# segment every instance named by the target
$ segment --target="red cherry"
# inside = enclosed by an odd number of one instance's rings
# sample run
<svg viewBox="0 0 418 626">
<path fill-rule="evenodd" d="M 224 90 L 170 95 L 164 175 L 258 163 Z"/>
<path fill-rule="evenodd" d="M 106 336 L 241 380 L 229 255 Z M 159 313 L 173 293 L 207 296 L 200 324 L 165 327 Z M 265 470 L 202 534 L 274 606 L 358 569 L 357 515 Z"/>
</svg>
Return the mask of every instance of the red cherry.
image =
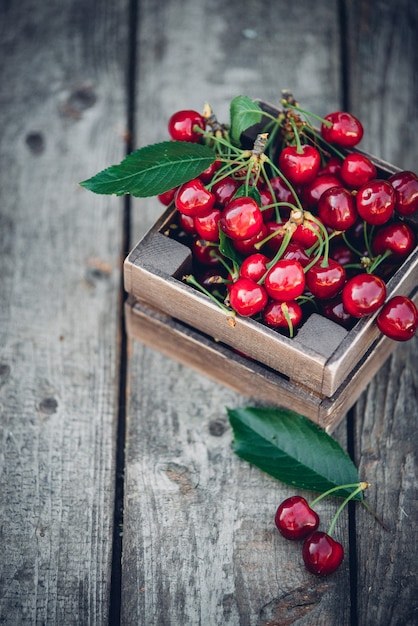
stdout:
<svg viewBox="0 0 418 626">
<path fill-rule="evenodd" d="M 256 201 L 252 197 L 243 196 L 235 198 L 228 203 L 223 211 L 219 224 L 223 232 L 229 237 L 234 240 L 246 240 L 258 234 L 263 224 L 262 213 Z"/>
<path fill-rule="evenodd" d="M 293 300 L 302 295 L 305 287 L 305 276 L 302 265 L 297 261 L 293 260 L 281 259 L 274 264 L 270 269 L 265 279 L 264 284 L 269 296 L 275 300 L 284 301 Z"/>
<path fill-rule="evenodd" d="M 405 341 L 411 339 L 414 335 L 417 329 L 418 323 L 418 311 L 413 301 L 404 296 L 394 296 L 384 304 L 376 319 L 377 325 L 379 329 L 383 334 L 396 341 Z"/>
<path fill-rule="evenodd" d="M 340 179 L 340 174 L 341 170 L 342 162 L 338 157 L 331 157 L 321 169 L 319 170 L 318 175 L 330 174 Z"/>
<path fill-rule="evenodd" d="M 394 222 L 383 226 L 376 232 L 372 244 L 373 253 L 378 255 L 383 254 L 389 250 L 393 256 L 399 259 L 405 258 L 413 249 L 415 245 L 415 234 L 411 227 L 405 223 L 401 222 Z"/>
<path fill-rule="evenodd" d="M 396 204 L 395 209 L 397 213 L 404 216 L 411 215 L 418 210 L 418 177 L 414 172 L 408 171 L 401 171 L 389 177 L 388 181 L 392 184 L 396 192 Z"/>
<path fill-rule="evenodd" d="M 321 300 L 333 298 L 341 291 L 346 279 L 346 273 L 343 267 L 338 263 L 332 259 L 328 259 L 328 261 L 324 266 L 322 258 L 306 272 L 306 283 L 307 287 L 313 296 Z"/>
<path fill-rule="evenodd" d="M 175 205 L 179 212 L 194 217 L 205 214 L 212 210 L 215 203 L 215 196 L 204 185 L 201 180 L 197 178 L 183 184 L 177 191 L 175 198 Z"/>
<path fill-rule="evenodd" d="M 342 163 L 340 175 L 344 184 L 353 189 L 357 189 L 369 181 L 376 178 L 377 174 L 376 168 L 370 159 L 365 155 L 358 153 L 351 153 L 346 156 Z"/>
<path fill-rule="evenodd" d="M 232 198 L 241 184 L 240 182 L 230 176 L 226 176 L 220 180 L 215 183 L 211 188 L 212 193 L 215 194 L 216 204 L 223 208 Z"/>
<path fill-rule="evenodd" d="M 194 258 L 200 263 L 204 265 L 213 266 L 217 266 L 221 264 L 218 257 L 221 256 L 218 246 L 212 242 L 207 241 L 199 238 L 196 238 L 192 243 L 191 247 Z"/>
<path fill-rule="evenodd" d="M 199 175 L 199 177 L 205 184 L 210 183 L 212 179 L 217 170 L 221 167 L 222 163 L 221 161 L 217 160 L 215 160 L 210 166 Z"/>
<path fill-rule="evenodd" d="M 343 187 L 333 187 L 325 191 L 320 198 L 318 204 L 318 214 L 325 225 L 335 230 L 344 231 L 352 227 L 357 222 L 357 211 L 353 195 Z"/>
<path fill-rule="evenodd" d="M 319 175 L 308 185 L 303 188 L 302 193 L 302 198 L 304 206 L 309 209 L 315 208 L 324 192 L 329 189 L 335 187 L 341 187 L 341 181 L 335 175 L 323 173 Z"/>
<path fill-rule="evenodd" d="M 384 302 L 386 295 L 386 286 L 383 280 L 379 277 L 373 274 L 361 273 L 350 278 L 344 286 L 342 292 L 342 299 L 345 311 L 357 319 L 368 315 L 374 312 L 380 308 Z"/>
<path fill-rule="evenodd" d="M 265 289 L 260 285 L 248 278 L 239 278 L 229 287 L 229 298 L 230 306 L 238 313 L 243 316 L 252 316 L 260 312 L 266 305 L 268 301 L 268 297 Z"/>
<path fill-rule="evenodd" d="M 271 300 L 264 309 L 262 315 L 264 323 L 273 328 L 282 328 L 289 329 L 289 320 L 294 329 L 301 323 L 303 316 L 302 308 L 295 299 L 284 302 L 273 300 Z"/>
<path fill-rule="evenodd" d="M 197 234 L 197 230 L 196 232 L 194 217 L 179 212 L 178 215 L 178 220 L 180 228 L 186 233 L 192 235 L 193 235 Z"/>
<path fill-rule="evenodd" d="M 342 545 L 326 533 L 321 531 L 316 530 L 305 539 L 302 549 L 302 555 L 305 566 L 309 572 L 319 576 L 326 576 L 336 571 L 342 562 L 344 557 L 344 550 Z"/>
<path fill-rule="evenodd" d="M 261 203 L 261 207 L 264 223 L 274 218 L 275 211 L 274 206 L 268 206 L 274 204 L 275 200 L 271 192 L 267 189 L 260 189 L 259 191 Z M 269 208 L 263 208 L 267 206 Z"/>
<path fill-rule="evenodd" d="M 205 130 L 206 124 L 205 120 L 197 111 L 191 110 L 182 110 L 173 114 L 168 121 L 168 130 L 170 135 L 173 140 L 197 143 L 201 141 L 202 135 L 194 130 L 194 127 L 197 126 L 203 130 Z"/>
<path fill-rule="evenodd" d="M 282 258 L 285 259 L 292 259 L 298 261 L 304 268 L 308 265 L 311 260 L 307 253 L 305 251 L 303 245 L 299 242 L 291 240 L 287 246 Z"/>
<path fill-rule="evenodd" d="M 306 500 L 302 496 L 295 495 L 284 500 L 279 506 L 275 515 L 275 523 L 279 531 L 286 539 L 297 540 L 305 537 L 310 533 L 317 529 L 320 520 L 316 512 L 311 508 Z"/>
<path fill-rule="evenodd" d="M 337 323 L 345 328 L 351 328 L 353 324 L 353 319 L 351 315 L 345 311 L 342 300 L 341 294 L 339 294 L 333 299 L 322 302 L 322 312 L 325 317 Z"/>
<path fill-rule="evenodd" d="M 256 247 L 256 245 L 263 241 L 267 235 L 267 228 L 263 222 L 258 233 L 254 236 L 244 240 L 234 240 L 233 245 L 236 250 L 245 256 L 253 254 L 259 251 L 259 248 Z"/>
<path fill-rule="evenodd" d="M 391 217 L 394 211 L 396 199 L 395 191 L 391 184 L 387 181 L 378 179 L 369 182 L 363 185 L 358 191 L 356 198 L 356 204 L 358 213 L 363 220 L 370 224 L 379 225 L 386 223 Z"/>
<path fill-rule="evenodd" d="M 355 146 L 361 141 L 364 131 L 362 124 L 355 116 L 347 112 L 339 111 L 326 115 L 324 119 L 332 123 L 331 127 L 322 122 L 321 131 L 322 136 L 328 143 L 346 148 Z"/>
<path fill-rule="evenodd" d="M 195 228 L 199 237 L 208 241 L 215 242 L 219 241 L 219 221 L 221 214 L 221 209 L 213 208 L 210 212 L 200 216 L 196 216 L 194 219 Z"/>
<path fill-rule="evenodd" d="M 269 261 L 268 257 L 261 253 L 255 253 L 245 258 L 241 264 L 239 271 L 239 275 L 244 278 L 248 278 L 256 282 L 257 282 L 263 277 L 267 270 L 267 264 Z"/>
<path fill-rule="evenodd" d="M 279 167 L 283 174 L 292 184 L 299 185 L 309 184 L 316 176 L 319 170 L 321 163 L 321 157 L 319 151 L 311 145 L 303 145 L 299 153 L 297 146 L 288 146 L 282 150 L 279 156 Z"/>
<path fill-rule="evenodd" d="M 159 200 L 163 205 L 168 206 L 173 202 L 175 195 L 177 191 L 178 187 L 175 187 L 157 196 Z"/>
<path fill-rule="evenodd" d="M 321 232 L 320 227 L 317 223 L 311 220 L 305 219 L 303 224 L 298 224 L 292 236 L 292 240 L 298 242 L 307 248 L 309 248 L 319 241 L 321 237 Z"/>
</svg>

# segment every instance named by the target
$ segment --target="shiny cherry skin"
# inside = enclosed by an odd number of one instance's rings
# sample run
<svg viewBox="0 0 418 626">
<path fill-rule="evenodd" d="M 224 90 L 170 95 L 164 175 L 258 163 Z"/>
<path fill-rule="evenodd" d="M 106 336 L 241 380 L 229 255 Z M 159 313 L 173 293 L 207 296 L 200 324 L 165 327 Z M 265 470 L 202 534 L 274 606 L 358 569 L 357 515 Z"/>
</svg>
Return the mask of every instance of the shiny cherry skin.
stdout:
<svg viewBox="0 0 418 626">
<path fill-rule="evenodd" d="M 386 286 L 384 281 L 376 275 L 364 273 L 360 273 L 349 279 L 344 286 L 342 292 L 342 299 L 345 311 L 355 318 L 360 318 L 373 313 L 379 309 L 384 303 L 386 296 Z"/>
<path fill-rule="evenodd" d="M 276 175 L 270 179 L 270 185 L 273 190 L 275 198 L 277 202 L 287 202 L 293 204 L 295 200 L 292 191 L 280 175 Z M 279 208 L 282 212 L 283 207 Z"/>
<path fill-rule="evenodd" d="M 219 220 L 221 216 L 221 210 L 215 207 L 208 212 L 200 216 L 196 216 L 194 219 L 195 228 L 197 233 L 201 238 L 211 242 L 215 242 L 219 241 Z"/>
<path fill-rule="evenodd" d="M 195 217 L 191 216 L 178 212 L 178 222 L 181 229 L 186 233 L 190 235 L 196 235 L 197 233 L 195 226 Z"/>
<path fill-rule="evenodd" d="M 341 186 L 337 186 L 329 189 L 324 192 L 320 198 L 318 204 L 318 214 L 323 223 L 332 229 L 340 231 L 344 231 L 350 228 L 356 223 L 358 215 L 354 198 L 352 194 L 345 188 Z"/>
<path fill-rule="evenodd" d="M 201 180 L 197 178 L 190 181 L 180 186 L 175 195 L 175 205 L 179 212 L 194 217 L 208 213 L 214 207 L 215 201 L 215 195 L 206 188 Z"/>
<path fill-rule="evenodd" d="M 219 223 L 222 230 L 227 236 L 234 240 L 246 240 L 258 234 L 263 224 L 263 219 L 261 210 L 256 201 L 252 197 L 243 196 L 232 199 L 224 209 Z"/>
<path fill-rule="evenodd" d="M 372 247 L 374 254 L 379 255 L 383 254 L 387 251 L 390 251 L 392 256 L 398 259 L 405 258 L 414 249 L 416 239 L 414 231 L 408 224 L 401 222 L 392 222 L 381 227 L 376 233 L 373 238 Z"/>
<path fill-rule="evenodd" d="M 226 176 L 212 185 L 211 190 L 214 195 L 216 200 L 216 204 L 222 208 L 230 201 L 240 186 L 240 182 L 230 176 Z"/>
<path fill-rule="evenodd" d="M 318 576 L 326 576 L 336 571 L 341 564 L 344 558 L 344 549 L 342 545 L 325 532 L 316 530 L 307 536 L 303 544 L 302 551 L 302 555 L 305 566 L 309 572 Z"/>
<path fill-rule="evenodd" d="M 275 524 L 279 531 L 286 539 L 297 540 L 304 538 L 318 528 L 320 520 L 318 515 L 309 505 L 304 497 L 296 495 L 288 498 L 281 503 L 278 508 L 275 515 Z"/>
<path fill-rule="evenodd" d="M 306 248 L 309 248 L 319 241 L 321 237 L 321 232 L 320 227 L 317 223 L 311 220 L 305 219 L 303 224 L 298 224 L 295 231 L 292 236 L 292 240 L 298 242 Z"/>
<path fill-rule="evenodd" d="M 324 192 L 331 188 L 341 186 L 341 180 L 334 175 L 330 174 L 322 174 L 316 176 L 314 180 L 310 184 L 303 187 L 302 192 L 302 200 L 305 208 L 312 209 L 318 205 L 319 200 Z"/>
<path fill-rule="evenodd" d="M 395 208 L 396 198 L 395 190 L 388 181 L 377 179 L 364 184 L 358 191 L 356 198 L 356 205 L 358 213 L 363 220 L 370 224 L 379 225 L 386 223 L 392 216 Z"/>
<path fill-rule="evenodd" d="M 229 298 L 230 306 L 239 314 L 246 317 L 253 316 L 260 312 L 266 305 L 268 301 L 267 293 L 263 286 L 247 278 L 238 278 L 229 288 Z"/>
<path fill-rule="evenodd" d="M 396 203 L 395 210 L 399 215 L 406 216 L 414 214 L 418 209 L 418 177 L 413 171 L 401 171 L 389 177 L 388 180 L 392 185 L 396 192 Z"/>
<path fill-rule="evenodd" d="M 289 329 L 289 320 L 293 328 L 295 328 L 300 325 L 303 317 L 303 312 L 301 307 L 296 300 L 291 300 L 284 302 L 272 300 L 266 305 L 262 313 L 262 316 L 264 323 L 273 328 L 278 328 Z"/>
<path fill-rule="evenodd" d="M 215 160 L 210 166 L 199 175 L 199 178 L 206 184 L 211 182 L 213 177 L 216 172 L 221 167 L 222 163 L 220 160 Z"/>
<path fill-rule="evenodd" d="M 342 160 L 337 157 L 331 157 L 321 168 L 318 173 L 318 175 L 330 174 L 336 177 L 341 181 L 340 172 L 341 172 Z"/>
<path fill-rule="evenodd" d="M 418 313 L 417 308 L 412 300 L 405 296 L 398 295 L 393 297 L 386 302 L 379 313 L 376 319 L 377 326 L 383 334 L 396 341 L 406 341 L 412 338 L 416 332 L 418 324 Z"/>
<path fill-rule="evenodd" d="M 304 246 L 299 242 L 291 240 L 287 246 L 283 254 L 282 258 L 285 259 L 296 260 L 303 266 L 301 267 L 305 267 L 310 263 L 311 259 L 305 250 Z"/>
<path fill-rule="evenodd" d="M 159 200 L 163 205 L 168 206 L 173 202 L 175 195 L 177 191 L 178 187 L 175 187 L 165 192 L 160 194 L 157 196 Z"/>
<path fill-rule="evenodd" d="M 353 326 L 353 322 L 355 321 L 351 315 L 345 311 L 342 300 L 341 294 L 338 294 L 334 299 L 328 300 L 323 301 L 321 309 L 324 316 L 345 328 L 349 329 Z"/>
<path fill-rule="evenodd" d="M 321 157 L 319 151 L 311 145 L 303 145 L 299 153 L 297 146 L 287 146 L 280 152 L 278 164 L 280 169 L 286 178 L 294 185 L 302 185 L 309 184 L 316 176 L 320 168 L 321 162 Z"/>
<path fill-rule="evenodd" d="M 191 110 L 181 110 L 173 114 L 168 121 L 168 131 L 172 139 L 178 141 L 183 141 L 197 143 L 201 141 L 202 135 L 194 130 L 195 125 L 196 126 L 205 131 L 206 124 L 205 120 L 197 111 Z"/>
<path fill-rule="evenodd" d="M 243 240 L 234 240 L 233 243 L 234 248 L 241 254 L 247 256 L 255 253 L 260 250 L 256 246 L 264 240 L 267 235 L 267 227 L 263 222 L 260 229 L 257 234 L 247 239 Z"/>
<path fill-rule="evenodd" d="M 328 143 L 342 147 L 347 148 L 355 146 L 361 141 L 364 133 L 364 129 L 359 119 L 350 113 L 342 111 L 339 111 L 328 114 L 323 118 L 328 122 L 332 122 L 332 127 L 322 122 L 321 129 L 321 135 Z"/>
<path fill-rule="evenodd" d="M 322 258 L 306 272 L 306 284 L 308 289 L 314 297 L 320 300 L 334 298 L 341 290 L 346 280 L 346 273 L 343 267 L 334 260 L 330 258 L 325 264 Z"/>
<path fill-rule="evenodd" d="M 219 259 L 220 253 L 218 245 L 212 242 L 207 241 L 200 238 L 197 238 L 192 241 L 191 247 L 194 258 L 200 263 L 206 266 L 220 266 L 221 264 Z"/>
<path fill-rule="evenodd" d="M 297 260 L 279 259 L 270 269 L 264 281 L 264 285 L 269 296 L 274 300 L 285 301 L 293 300 L 299 297 L 303 292 L 306 284 L 304 271 L 302 266 Z"/>
<path fill-rule="evenodd" d="M 244 259 L 241 264 L 239 271 L 239 275 L 244 278 L 248 278 L 254 281 L 254 282 L 258 282 L 264 275 L 267 271 L 267 263 L 269 262 L 269 258 L 265 255 L 261 253 L 254 253 Z"/>
<path fill-rule="evenodd" d="M 340 175 L 343 182 L 346 186 L 352 189 L 359 189 L 364 184 L 377 177 L 377 172 L 376 168 L 370 159 L 365 155 L 358 153 L 349 153 L 344 159 L 341 168 Z"/>
</svg>

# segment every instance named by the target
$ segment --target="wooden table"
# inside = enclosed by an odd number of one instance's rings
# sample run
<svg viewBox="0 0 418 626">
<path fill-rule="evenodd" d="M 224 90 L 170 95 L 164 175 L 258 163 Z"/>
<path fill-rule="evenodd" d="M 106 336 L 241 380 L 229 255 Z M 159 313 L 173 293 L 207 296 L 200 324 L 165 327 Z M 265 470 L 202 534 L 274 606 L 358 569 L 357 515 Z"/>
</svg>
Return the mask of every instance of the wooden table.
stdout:
<svg viewBox="0 0 418 626">
<path fill-rule="evenodd" d="M 122 266 L 125 255 L 162 211 L 158 201 L 96 196 L 79 187 L 78 182 L 121 159 L 130 149 L 167 138 L 166 121 L 177 108 L 202 109 L 206 100 L 225 121 L 231 97 L 242 94 L 277 104 L 281 89 L 289 88 L 309 110 L 321 114 L 347 107 L 363 121 L 366 133 L 361 147 L 405 169 L 418 170 L 418 114 L 417 3 L 406 0 L 315 2 L 188 0 L 95 2 L 91 0 L 3 0 L 0 5 L 1 86 L 0 91 L 0 268 L 1 551 L 0 623 L 10 625 L 93 625 L 110 624 L 158 626 L 299 625 L 411 626 L 418 623 L 417 580 L 417 340 L 399 345 L 334 434 L 353 457 L 363 478 L 372 483 L 367 499 L 391 530 L 385 530 L 362 507 L 343 513 L 335 536 L 345 544 L 347 557 L 338 572 L 326 579 L 314 578 L 302 568 L 299 547 L 280 538 L 272 520 L 278 503 L 294 491 L 240 460 L 230 450 L 231 433 L 224 408 L 248 405 L 252 401 L 124 336 Z M 325 524 L 331 520 L 336 504 L 328 500 L 318 507 Z"/>
</svg>

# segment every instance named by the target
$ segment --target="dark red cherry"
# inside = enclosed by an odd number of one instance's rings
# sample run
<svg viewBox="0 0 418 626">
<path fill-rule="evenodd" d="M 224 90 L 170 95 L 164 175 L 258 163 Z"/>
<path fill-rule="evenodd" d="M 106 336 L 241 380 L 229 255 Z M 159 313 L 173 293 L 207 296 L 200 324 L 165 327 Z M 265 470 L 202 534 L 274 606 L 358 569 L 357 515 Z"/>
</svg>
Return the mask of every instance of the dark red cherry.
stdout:
<svg viewBox="0 0 418 626">
<path fill-rule="evenodd" d="M 306 537 L 302 549 L 302 556 L 306 569 L 313 574 L 320 576 L 325 576 L 330 574 L 337 570 L 344 558 L 344 550 L 342 545 L 326 533 L 317 530 Z"/>
<path fill-rule="evenodd" d="M 345 311 L 342 300 L 341 294 L 338 294 L 336 297 L 330 300 L 323 301 L 322 306 L 322 311 L 324 316 L 329 319 L 344 327 L 345 328 L 350 329 L 353 325 L 353 319 L 351 315 Z"/>
<path fill-rule="evenodd" d="M 311 260 L 309 256 L 306 252 L 304 246 L 299 242 L 291 240 L 287 246 L 283 254 L 282 259 L 297 260 L 303 267 L 307 266 Z"/>
<path fill-rule="evenodd" d="M 197 178 L 185 183 L 177 190 L 175 198 L 175 205 L 179 212 L 194 217 L 205 214 L 212 210 L 215 203 L 215 196 L 206 188 L 201 180 Z"/>
<path fill-rule="evenodd" d="M 386 302 L 379 313 L 376 319 L 377 325 L 380 331 L 385 335 L 396 341 L 406 341 L 412 338 L 416 332 L 418 324 L 418 311 L 413 301 L 407 297 L 399 295 L 393 297 Z"/>
<path fill-rule="evenodd" d="M 259 251 L 259 248 L 256 246 L 264 240 L 267 235 L 267 227 L 263 222 L 259 231 L 256 235 L 244 240 L 234 240 L 233 243 L 234 248 L 241 254 L 245 255 L 250 255 L 255 253 Z"/>
<path fill-rule="evenodd" d="M 413 249 L 415 245 L 415 234 L 411 227 L 407 224 L 402 222 L 391 222 L 390 224 L 386 224 L 377 231 L 373 238 L 372 247 L 374 254 L 379 255 L 383 254 L 389 250 L 393 256 L 398 259 L 405 258 Z"/>
<path fill-rule="evenodd" d="M 298 224 L 292 236 L 292 240 L 298 242 L 306 248 L 309 248 L 319 241 L 321 238 L 321 231 L 320 227 L 317 222 L 311 220 L 305 219 L 303 224 Z"/>
<path fill-rule="evenodd" d="M 266 306 L 262 312 L 262 316 L 264 323 L 273 328 L 277 328 L 290 329 L 290 327 L 295 328 L 300 324 L 303 318 L 303 312 L 301 307 L 296 300 L 289 300 L 285 302 L 271 300 Z"/>
<path fill-rule="evenodd" d="M 377 172 L 376 167 L 368 157 L 360 153 L 355 152 L 347 155 L 344 159 L 341 168 L 340 175 L 344 184 L 353 189 L 359 189 L 364 184 L 371 180 L 376 178 Z"/>
<path fill-rule="evenodd" d="M 326 263 L 322 258 L 306 272 L 306 283 L 307 287 L 313 296 L 321 300 L 333 298 L 341 291 L 346 279 L 346 273 L 343 267 L 331 258 Z"/>
<path fill-rule="evenodd" d="M 303 293 L 305 286 L 305 276 L 302 265 L 297 261 L 293 260 L 281 259 L 274 264 L 269 270 L 264 282 L 264 285 L 270 297 L 275 300 L 284 301 L 293 300 L 299 297 Z"/>
<path fill-rule="evenodd" d="M 178 215 L 178 220 L 180 228 L 186 233 L 192 235 L 193 235 L 197 234 L 197 230 L 196 232 L 194 217 L 179 212 Z"/>
<path fill-rule="evenodd" d="M 245 258 L 241 264 L 239 271 L 239 275 L 244 278 L 248 278 L 256 282 L 257 282 L 263 277 L 267 270 L 267 263 L 269 262 L 269 258 L 265 255 L 261 253 L 255 253 Z"/>
<path fill-rule="evenodd" d="M 202 137 L 201 133 L 195 131 L 194 128 L 196 126 L 205 131 L 206 124 L 205 120 L 197 111 L 191 110 L 182 110 L 173 114 L 168 121 L 168 129 L 170 136 L 173 140 L 197 143 L 201 141 Z"/>
<path fill-rule="evenodd" d="M 361 141 L 364 131 L 362 124 L 355 116 L 347 112 L 338 111 L 326 115 L 324 119 L 332 123 L 332 127 L 322 122 L 321 129 L 322 136 L 328 143 L 346 148 L 355 146 Z"/>
<path fill-rule="evenodd" d="M 336 177 L 341 180 L 340 174 L 342 163 L 341 159 L 337 157 L 331 157 L 321 169 L 319 170 L 318 175 L 330 174 Z"/>
<path fill-rule="evenodd" d="M 195 259 L 200 263 L 204 265 L 211 266 L 217 266 L 221 265 L 219 258 L 221 256 L 218 245 L 212 242 L 207 241 L 199 238 L 193 240 L 191 248 Z"/>
<path fill-rule="evenodd" d="M 221 214 L 221 210 L 215 207 L 203 215 L 194 217 L 195 228 L 199 237 L 208 241 L 215 242 L 219 241 L 219 221 Z"/>
<path fill-rule="evenodd" d="M 292 185 L 302 185 L 309 184 L 316 176 L 319 170 L 321 163 L 321 159 L 319 151 L 311 145 L 303 145 L 299 153 L 297 146 L 289 146 L 283 149 L 279 156 L 279 168 Z"/>
<path fill-rule="evenodd" d="M 168 206 L 173 202 L 175 195 L 177 191 L 178 187 L 175 187 L 157 196 L 159 200 L 163 205 Z"/>
<path fill-rule="evenodd" d="M 222 163 L 221 161 L 217 160 L 215 160 L 210 166 L 199 175 L 199 177 L 205 184 L 210 183 L 212 179 L 217 170 L 221 167 Z"/>
<path fill-rule="evenodd" d="M 418 210 L 418 177 L 414 172 L 408 171 L 401 171 L 389 177 L 388 181 L 392 184 L 396 192 L 396 202 L 395 209 L 398 214 L 404 216 L 412 215 L 414 213 Z"/>
<path fill-rule="evenodd" d="M 312 209 L 318 205 L 319 200 L 325 191 L 333 187 L 341 187 L 341 181 L 335 175 L 322 173 L 322 174 L 317 176 L 310 184 L 302 188 L 302 200 L 305 208 Z"/>
<path fill-rule="evenodd" d="M 373 274 L 361 273 L 354 276 L 347 281 L 342 290 L 342 299 L 345 311 L 357 319 L 368 315 L 378 310 L 384 303 L 386 296 L 386 286 L 384 281 L 379 277 Z"/>
<path fill-rule="evenodd" d="M 396 196 L 394 188 L 388 181 L 377 179 L 364 184 L 358 191 L 356 198 L 356 205 L 358 213 L 363 220 L 370 224 L 379 225 L 386 223 L 391 217 L 395 208 Z"/>
<path fill-rule="evenodd" d="M 345 187 L 339 186 L 328 189 L 324 192 L 320 198 L 318 204 L 318 214 L 324 224 L 332 229 L 339 231 L 344 231 L 352 227 L 357 222 L 357 211 L 355 201 L 353 195 Z"/>
<path fill-rule="evenodd" d="M 226 176 L 212 185 L 211 190 L 215 196 L 216 204 L 223 208 L 232 198 L 241 184 L 240 182 L 230 176 Z"/>
<path fill-rule="evenodd" d="M 275 524 L 279 531 L 286 539 L 295 540 L 302 539 L 312 532 L 317 529 L 320 520 L 318 515 L 309 505 L 305 498 L 295 495 L 284 500 L 279 506 L 275 515 Z"/>
</svg>

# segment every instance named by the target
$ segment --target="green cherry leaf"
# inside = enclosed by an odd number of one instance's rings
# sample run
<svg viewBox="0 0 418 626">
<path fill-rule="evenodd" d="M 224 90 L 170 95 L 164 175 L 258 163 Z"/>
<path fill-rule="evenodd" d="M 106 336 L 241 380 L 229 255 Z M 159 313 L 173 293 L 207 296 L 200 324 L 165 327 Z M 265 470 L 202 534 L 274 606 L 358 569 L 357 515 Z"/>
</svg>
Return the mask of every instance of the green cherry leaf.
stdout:
<svg viewBox="0 0 418 626">
<path fill-rule="evenodd" d="M 156 144 L 146 146 L 131 153 L 119 164 L 108 167 L 91 178 L 80 183 L 80 185 L 97 194 L 114 194 L 119 195 L 130 194 L 136 197 L 148 197 L 158 195 L 176 187 L 197 177 L 217 159 L 213 150 L 206 145 L 188 142 L 172 141 L 166 141 Z"/>
<path fill-rule="evenodd" d="M 284 483 L 293 487 L 322 493 L 332 488 L 360 482 L 357 469 L 348 455 L 336 440 L 315 424 L 303 416 L 293 412 L 275 408 L 247 407 L 227 411 L 234 435 L 232 447 L 238 456 Z M 346 497 L 353 492 L 352 488 L 342 489 L 333 494 L 339 497 Z M 361 492 L 353 498 L 360 500 L 364 497 Z"/>
<path fill-rule="evenodd" d="M 246 96 L 237 96 L 230 102 L 230 120 L 231 128 L 230 132 L 232 139 L 239 144 L 241 134 L 250 127 L 261 122 L 264 113 L 257 103 Z"/>
</svg>

